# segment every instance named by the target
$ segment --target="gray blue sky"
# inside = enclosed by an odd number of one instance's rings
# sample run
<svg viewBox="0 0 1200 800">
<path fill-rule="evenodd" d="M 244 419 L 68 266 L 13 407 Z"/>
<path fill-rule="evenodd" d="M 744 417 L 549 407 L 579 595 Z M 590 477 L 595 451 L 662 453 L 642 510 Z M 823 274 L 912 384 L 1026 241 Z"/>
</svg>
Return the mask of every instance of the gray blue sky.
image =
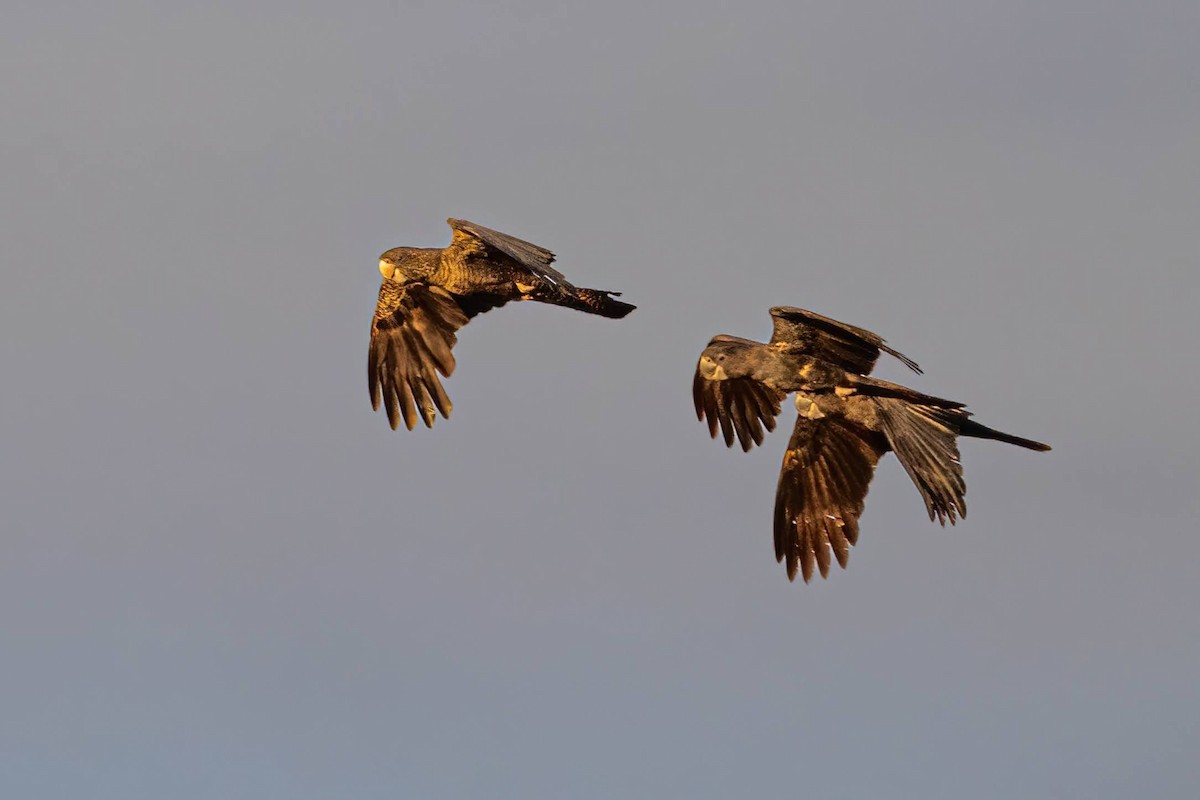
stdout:
<svg viewBox="0 0 1200 800">
<path fill-rule="evenodd" d="M 1198 448 L 1196 356 L 1200 198 L 1200 11 L 1193 2 L 400 3 L 12 4 L 1 29 L 0 354 L 6 385 L 0 412 L 0 793 L 9 798 L 546 798 L 799 796 L 952 798 L 1191 797 L 1199 778 Z M 917 388 L 967 401 L 983 422 L 1055 445 L 1046 456 L 986 442 L 963 443 L 971 516 L 954 530 L 930 525 L 917 494 L 890 456 L 878 470 L 849 570 L 808 586 L 789 584 L 773 559 L 770 514 L 785 432 L 748 456 L 712 443 L 690 408 L 694 359 L 714 332 L 765 338 L 772 304 L 798 304 L 878 331 L 927 369 Z M 640 310 L 619 323 L 528 303 L 477 319 L 460 336 L 453 420 L 399 435 L 369 409 L 364 371 L 379 252 L 394 245 L 444 245 L 447 216 L 465 217 L 551 247 L 575 283 L 622 291 Z"/>
</svg>

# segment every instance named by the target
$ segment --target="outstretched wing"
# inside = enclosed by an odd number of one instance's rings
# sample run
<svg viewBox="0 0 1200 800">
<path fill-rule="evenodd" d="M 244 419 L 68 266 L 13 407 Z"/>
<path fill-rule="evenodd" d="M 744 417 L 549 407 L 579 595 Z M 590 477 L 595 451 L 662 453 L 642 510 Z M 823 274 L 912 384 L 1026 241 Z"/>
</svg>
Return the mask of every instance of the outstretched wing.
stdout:
<svg viewBox="0 0 1200 800">
<path fill-rule="evenodd" d="M 831 319 L 801 308 L 780 306 L 769 309 L 775 325 L 770 343 L 791 345 L 812 356 L 837 365 L 850 372 L 865 375 L 872 371 L 881 351 L 893 356 L 917 373 L 923 372 L 916 362 L 887 345 L 882 337 L 867 330 Z"/>
<path fill-rule="evenodd" d="M 898 459 L 921 494 L 931 521 L 936 518 L 944 526 L 947 520 L 953 525 L 958 517 L 966 517 L 965 493 L 966 489 L 957 443 L 960 427 L 967 420 L 968 411 L 915 404 L 892 398 L 876 398 L 876 402 L 882 413 L 883 430 Z"/>
<path fill-rule="evenodd" d="M 799 568 L 806 583 L 810 580 L 816 566 L 824 578 L 829 573 L 831 551 L 843 569 L 847 564 L 850 547 L 857 542 L 859 527 L 858 523 L 876 464 L 888 447 L 880 435 L 847 422 L 844 418 L 831 416 L 814 419 L 799 415 L 782 464 L 777 490 L 774 520 L 774 540 L 777 561 L 786 561 L 788 578 L 793 581 Z"/>
<path fill-rule="evenodd" d="M 457 338 L 456 331 L 468 322 L 468 315 L 450 294 L 439 288 L 420 283 L 403 283 L 384 279 L 371 329 L 368 370 L 369 388 L 373 408 L 377 411 L 383 401 L 391 427 L 397 429 L 402 418 L 407 429 L 414 429 L 419 414 L 427 427 L 431 427 L 438 411 L 448 419 L 452 406 L 437 373 L 449 378 L 456 366 L 452 350 Z"/>
<path fill-rule="evenodd" d="M 472 256 L 495 259 L 499 253 L 512 260 L 538 278 L 552 286 L 567 290 L 574 288 L 559 271 L 550 266 L 555 260 L 554 252 L 517 238 L 465 220 L 451 218 L 447 220 L 453 231 L 453 238 L 448 250 L 457 250 L 466 261 Z"/>
<path fill-rule="evenodd" d="M 765 431 L 773 431 L 785 393 L 762 382 L 753 376 L 752 362 L 755 350 L 765 348 L 762 343 L 726 336 L 718 336 L 711 341 L 698 362 L 693 382 L 693 399 L 698 420 L 707 422 L 711 437 L 716 438 L 719 425 L 727 446 L 732 446 L 735 435 L 745 452 L 762 443 Z"/>
</svg>

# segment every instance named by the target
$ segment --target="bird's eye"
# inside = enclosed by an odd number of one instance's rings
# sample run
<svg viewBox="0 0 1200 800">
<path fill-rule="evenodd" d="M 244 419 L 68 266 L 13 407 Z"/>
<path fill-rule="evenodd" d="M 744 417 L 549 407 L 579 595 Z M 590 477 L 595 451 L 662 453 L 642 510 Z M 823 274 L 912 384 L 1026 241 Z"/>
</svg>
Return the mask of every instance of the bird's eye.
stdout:
<svg viewBox="0 0 1200 800">
<path fill-rule="evenodd" d="M 722 354 L 717 356 L 717 361 L 723 361 L 725 360 L 725 356 L 726 355 Z"/>
</svg>

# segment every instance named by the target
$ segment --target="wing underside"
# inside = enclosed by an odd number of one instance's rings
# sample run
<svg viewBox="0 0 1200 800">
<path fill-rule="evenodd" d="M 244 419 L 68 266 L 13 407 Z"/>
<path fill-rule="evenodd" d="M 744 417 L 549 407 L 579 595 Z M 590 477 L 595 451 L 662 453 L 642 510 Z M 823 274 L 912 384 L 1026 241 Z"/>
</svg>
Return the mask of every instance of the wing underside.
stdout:
<svg viewBox="0 0 1200 800">
<path fill-rule="evenodd" d="M 806 583 L 817 569 L 823 577 L 828 575 L 832 557 L 844 568 L 848 561 L 850 547 L 858 541 L 859 523 L 874 468 L 887 447 L 880 436 L 837 417 L 811 419 L 801 416 L 797 421 L 783 460 L 777 489 L 774 520 L 775 550 L 777 561 L 785 562 L 789 580 L 801 573 Z"/>
<path fill-rule="evenodd" d="M 774 431 L 780 410 L 783 394 L 752 378 L 741 378 L 721 380 L 710 380 L 703 377 L 698 370 L 693 380 L 693 399 L 698 421 L 706 421 L 712 438 L 717 438 L 719 429 L 727 446 L 732 446 L 736 439 L 747 453 L 755 444 L 762 444 L 765 432 Z"/>
<path fill-rule="evenodd" d="M 448 419 L 452 406 L 438 375 L 449 377 L 456 366 L 452 350 L 456 342 L 456 331 L 468 322 L 468 316 L 451 295 L 443 290 L 420 283 L 400 284 L 393 281 L 384 281 L 371 331 L 368 371 L 370 397 L 374 409 L 385 406 L 391 427 L 396 430 L 402 420 L 408 430 L 415 428 L 418 417 L 430 428 L 438 412 Z"/>
<path fill-rule="evenodd" d="M 953 525 L 957 518 L 966 516 L 965 494 L 966 488 L 957 443 L 959 428 L 966 415 L 964 411 L 910 403 L 890 398 L 880 398 L 876 401 L 882 413 L 883 429 L 896 456 L 919 491 L 926 506 L 930 520 L 936 519 L 944 526 L 948 520 Z"/>
</svg>

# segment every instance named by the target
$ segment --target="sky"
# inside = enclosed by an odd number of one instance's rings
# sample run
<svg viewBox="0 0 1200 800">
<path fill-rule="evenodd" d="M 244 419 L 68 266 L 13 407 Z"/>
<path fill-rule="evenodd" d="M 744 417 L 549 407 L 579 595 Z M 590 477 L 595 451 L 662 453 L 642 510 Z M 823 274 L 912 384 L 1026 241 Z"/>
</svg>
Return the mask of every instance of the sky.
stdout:
<svg viewBox="0 0 1200 800">
<path fill-rule="evenodd" d="M 1200 9 L 1192 2 L 668 2 L 118 3 L 12 3 L 0 32 L 0 266 L 0 354 L 5 390 L 0 416 L 0 795 L 30 798 L 549 798 L 798 796 L 948 798 L 1191 797 L 1200 778 L 1200 622 L 1196 300 L 1200 293 Z M 878 375 L 968 403 L 981 422 L 1054 445 L 1046 455 L 976 439 L 962 442 L 970 515 L 954 529 L 935 526 L 893 456 L 880 462 L 850 564 L 824 581 L 791 584 L 773 558 L 770 514 L 791 408 L 764 446 L 747 455 L 712 441 L 691 410 L 690 379 L 700 349 L 717 332 L 766 339 L 771 305 L 798 305 L 878 332 L 926 368 L 920 378 L 882 361 Z M 573 283 L 622 292 L 639 310 L 620 322 L 535 304 L 513 305 L 474 320 L 458 337 L 453 419 L 399 434 L 369 408 L 364 363 L 383 249 L 447 244 L 453 215 L 549 246 Z"/>
</svg>

